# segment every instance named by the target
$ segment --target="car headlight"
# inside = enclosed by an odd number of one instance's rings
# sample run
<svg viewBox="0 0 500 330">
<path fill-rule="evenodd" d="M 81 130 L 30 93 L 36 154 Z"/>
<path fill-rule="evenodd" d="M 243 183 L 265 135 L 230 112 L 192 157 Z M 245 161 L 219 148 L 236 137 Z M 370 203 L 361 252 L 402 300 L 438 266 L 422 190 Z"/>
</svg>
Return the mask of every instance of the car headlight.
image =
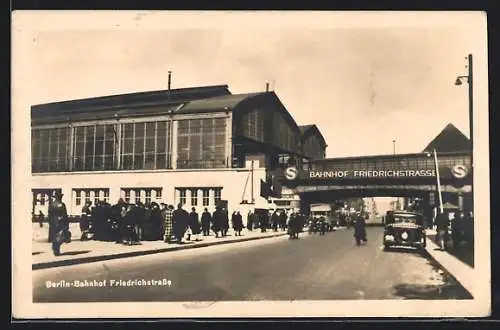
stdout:
<svg viewBox="0 0 500 330">
<path fill-rule="evenodd" d="M 392 235 L 385 235 L 385 240 L 390 241 L 394 240 L 394 236 Z"/>
<path fill-rule="evenodd" d="M 408 237 L 409 236 L 407 232 L 403 232 L 401 235 L 402 239 L 406 240 Z"/>
</svg>

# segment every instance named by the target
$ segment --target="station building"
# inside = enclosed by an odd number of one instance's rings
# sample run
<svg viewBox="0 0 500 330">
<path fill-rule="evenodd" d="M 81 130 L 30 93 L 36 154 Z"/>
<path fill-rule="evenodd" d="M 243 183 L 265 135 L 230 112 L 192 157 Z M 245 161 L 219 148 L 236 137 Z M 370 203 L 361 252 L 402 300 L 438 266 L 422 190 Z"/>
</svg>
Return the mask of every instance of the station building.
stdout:
<svg viewBox="0 0 500 330">
<path fill-rule="evenodd" d="M 290 166 L 307 167 L 310 161 L 325 158 L 326 143 L 321 133 L 315 125 L 299 126 L 273 91 L 239 94 L 232 94 L 226 85 L 219 85 L 125 94 L 36 105 L 31 107 L 32 191 L 32 211 L 36 214 L 40 211 L 47 214 L 49 196 L 55 191 L 63 192 L 69 215 L 79 215 L 84 202 L 102 200 L 114 204 L 121 198 L 128 202 L 162 202 L 175 205 L 181 202 L 186 210 L 195 207 L 199 213 L 206 207 L 212 212 L 216 205 L 226 205 L 230 211 L 260 208 L 268 209 L 270 204 L 292 209 L 298 202 L 298 196 L 291 191 L 282 193 L 282 188 L 272 173 L 278 168 Z"/>
</svg>

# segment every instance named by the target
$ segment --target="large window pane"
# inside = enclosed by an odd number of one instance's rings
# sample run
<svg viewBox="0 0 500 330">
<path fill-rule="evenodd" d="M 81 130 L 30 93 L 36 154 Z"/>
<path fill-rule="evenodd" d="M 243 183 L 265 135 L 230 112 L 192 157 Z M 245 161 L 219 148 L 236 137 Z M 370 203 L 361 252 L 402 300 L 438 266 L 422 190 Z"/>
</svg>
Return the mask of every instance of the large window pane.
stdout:
<svg viewBox="0 0 500 330">
<path fill-rule="evenodd" d="M 194 119 L 192 120 L 183 120 L 178 122 L 178 157 L 177 166 L 180 168 L 205 168 L 226 167 L 225 158 L 225 132 L 226 128 L 225 119 Z"/>
</svg>

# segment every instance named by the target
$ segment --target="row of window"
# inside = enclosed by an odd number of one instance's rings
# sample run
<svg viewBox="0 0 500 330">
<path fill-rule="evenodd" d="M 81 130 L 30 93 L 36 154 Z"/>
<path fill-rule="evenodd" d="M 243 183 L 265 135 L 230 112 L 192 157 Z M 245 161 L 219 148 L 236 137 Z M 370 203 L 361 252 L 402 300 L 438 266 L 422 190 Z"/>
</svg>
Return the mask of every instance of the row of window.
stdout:
<svg viewBox="0 0 500 330">
<path fill-rule="evenodd" d="M 175 188 L 178 195 L 175 199 L 175 203 L 181 203 L 182 205 L 199 206 L 213 206 L 219 204 L 221 200 L 222 188 L 204 188 Z M 139 188 L 135 187 L 133 188 L 121 188 L 121 192 L 120 196 L 126 203 L 135 203 L 140 202 L 148 204 L 152 202 L 162 203 L 162 188 L 154 187 Z M 90 202 L 95 206 L 100 200 L 111 204 L 110 197 L 110 188 L 91 188 L 81 189 L 77 188 L 72 190 L 71 205 L 78 207 Z M 47 206 L 52 192 L 44 191 L 33 191 L 33 197 L 34 199 L 33 204 L 37 206 Z"/>
<path fill-rule="evenodd" d="M 307 156 L 313 159 L 324 159 L 325 157 L 325 152 L 317 136 L 312 135 L 307 138 L 307 139 L 303 144 L 303 148 L 305 156 Z"/>
<path fill-rule="evenodd" d="M 343 161 L 339 160 L 328 163 L 311 163 L 311 170 L 374 170 L 401 169 L 434 169 L 435 165 L 434 158 L 423 156 L 417 158 L 399 159 L 389 160 L 391 159 L 379 160 L 349 160 Z M 438 157 L 438 163 L 440 167 L 451 167 L 456 164 L 463 164 L 469 167 L 470 163 L 470 158 L 466 156 L 447 156 Z"/>
<path fill-rule="evenodd" d="M 109 170 L 166 169 L 172 168 L 172 121 L 152 121 L 138 123 L 106 124 L 45 129 L 37 128 L 32 129 L 32 169 L 33 173 L 48 172 Z M 210 118 L 208 119 L 194 119 L 178 121 L 178 138 L 177 145 L 178 151 L 177 168 L 214 168 L 227 166 L 226 155 L 226 120 L 222 118 Z"/>
<path fill-rule="evenodd" d="M 294 152 L 299 152 L 299 140 L 297 136 L 293 131 L 288 123 L 285 119 L 282 113 L 274 112 L 273 131 L 273 139 L 274 145 L 278 146 L 286 150 Z"/>
<path fill-rule="evenodd" d="M 265 141 L 264 130 L 264 122 L 265 122 L 264 118 L 265 110 L 260 108 L 249 112 L 244 115 L 242 120 L 243 126 L 243 135 L 252 139 L 263 142 Z"/>
<path fill-rule="evenodd" d="M 273 140 L 272 142 L 274 145 L 286 150 L 294 152 L 299 152 L 300 146 L 300 137 L 294 132 L 282 113 L 275 111 L 271 117 L 272 123 Z M 265 131 L 266 117 L 265 119 L 266 109 L 256 109 L 249 112 L 244 115 L 242 121 L 243 135 L 252 139 L 263 142 L 265 141 Z"/>
<path fill-rule="evenodd" d="M 177 188 L 179 195 L 179 202 L 183 205 L 199 206 L 200 205 L 199 201 L 201 196 L 201 206 L 211 206 L 210 199 L 211 199 L 210 192 L 212 189 L 213 193 L 213 197 L 214 205 L 219 204 L 221 200 L 221 196 L 222 188 L 204 188 L 200 189 L 196 188 L 192 189 L 193 188 Z M 188 193 L 191 194 L 188 199 Z M 201 195 L 200 197 L 199 191 L 201 191 Z"/>
</svg>

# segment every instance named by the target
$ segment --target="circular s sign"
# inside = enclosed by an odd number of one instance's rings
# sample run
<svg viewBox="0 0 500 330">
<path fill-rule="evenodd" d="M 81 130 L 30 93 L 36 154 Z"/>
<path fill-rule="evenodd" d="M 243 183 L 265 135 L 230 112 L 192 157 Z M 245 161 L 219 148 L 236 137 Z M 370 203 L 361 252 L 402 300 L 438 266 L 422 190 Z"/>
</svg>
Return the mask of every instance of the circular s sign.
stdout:
<svg viewBox="0 0 500 330">
<path fill-rule="evenodd" d="M 285 169 L 285 177 L 286 179 L 291 181 L 297 179 L 298 175 L 298 171 L 296 167 L 289 167 Z"/>
<path fill-rule="evenodd" d="M 452 175 L 456 178 L 461 179 L 467 176 L 468 172 L 468 168 L 464 165 L 459 164 L 452 167 L 451 171 Z"/>
</svg>

